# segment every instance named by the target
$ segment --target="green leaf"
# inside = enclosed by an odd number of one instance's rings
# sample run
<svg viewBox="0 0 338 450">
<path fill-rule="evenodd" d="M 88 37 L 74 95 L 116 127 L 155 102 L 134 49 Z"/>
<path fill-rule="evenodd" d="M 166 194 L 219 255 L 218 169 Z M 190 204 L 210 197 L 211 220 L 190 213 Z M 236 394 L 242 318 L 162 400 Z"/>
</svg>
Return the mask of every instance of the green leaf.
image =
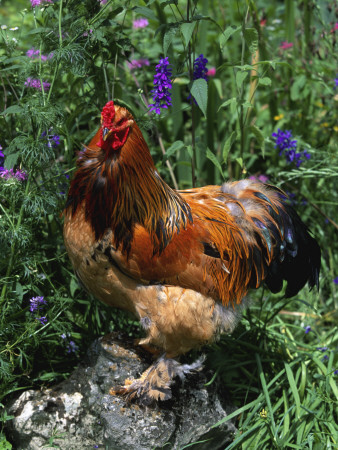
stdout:
<svg viewBox="0 0 338 450">
<path fill-rule="evenodd" d="M 237 159 L 236 157 L 236 161 L 240 166 L 242 169 L 243 167 L 243 158 L 242 157 L 238 157 Z"/>
<path fill-rule="evenodd" d="M 226 162 L 228 157 L 229 152 L 234 141 L 235 141 L 237 134 L 234 130 L 225 142 L 223 148 L 223 158 L 224 162 Z"/>
<path fill-rule="evenodd" d="M 70 287 L 69 285 L 71 296 L 74 297 L 75 291 L 79 289 L 79 285 L 76 279 L 72 277 L 70 283 Z"/>
<path fill-rule="evenodd" d="M 188 145 L 186 148 L 190 158 L 192 159 L 193 157 L 193 152 L 192 145 Z"/>
<path fill-rule="evenodd" d="M 207 147 L 206 153 L 206 157 L 217 167 L 221 174 L 224 179 L 224 177 L 223 170 L 220 163 L 214 153 L 208 148 Z"/>
<path fill-rule="evenodd" d="M 259 83 L 259 84 L 267 86 L 270 86 L 271 84 L 271 79 L 268 77 L 263 77 L 258 79 Z"/>
<path fill-rule="evenodd" d="M 167 54 L 168 49 L 170 46 L 178 29 L 176 26 L 174 27 L 170 27 L 165 33 L 163 39 L 163 48 L 164 56 L 168 55 Z"/>
<path fill-rule="evenodd" d="M 218 109 L 218 111 L 222 108 L 228 106 L 228 105 L 237 101 L 236 97 L 232 97 L 234 98 L 229 99 L 222 103 Z"/>
<path fill-rule="evenodd" d="M 22 285 L 18 282 L 16 282 L 16 289 L 15 287 L 16 294 L 20 302 L 23 298 L 24 292 Z"/>
<path fill-rule="evenodd" d="M 248 72 L 239 70 L 236 74 L 236 84 L 238 89 L 240 89 L 243 83 L 243 82 L 248 75 Z"/>
<path fill-rule="evenodd" d="M 167 149 L 165 154 L 163 157 L 163 162 L 164 162 L 171 156 L 176 153 L 180 150 L 185 147 L 185 145 L 183 141 L 179 140 L 177 140 Z"/>
<path fill-rule="evenodd" d="M 2 112 L 1 113 L 0 115 L 13 114 L 22 113 L 20 112 L 25 111 L 23 110 L 25 109 L 18 105 L 14 105 L 7 108 L 7 109 Z"/>
<path fill-rule="evenodd" d="M 6 155 L 5 159 L 5 163 L 4 164 L 5 168 L 10 169 L 14 167 L 17 163 L 20 154 L 19 152 L 16 152 Z"/>
<path fill-rule="evenodd" d="M 193 22 L 189 23 L 185 23 L 181 24 L 181 31 L 183 35 L 185 43 L 185 44 L 187 47 L 189 43 L 193 32 L 196 24 L 196 22 Z"/>
<path fill-rule="evenodd" d="M 208 86 L 206 80 L 205 80 L 201 78 L 194 81 L 190 90 L 191 93 L 206 118 L 206 114 L 208 95 Z"/>
<path fill-rule="evenodd" d="M 147 17 L 152 20 L 157 21 L 159 20 L 157 18 L 153 11 L 149 8 L 141 6 L 137 7 L 132 8 L 132 10 L 137 14 Z"/>
<path fill-rule="evenodd" d="M 46 33 L 51 31 L 51 28 L 45 27 L 40 27 L 33 29 L 28 32 L 27 32 L 25 36 L 26 36 L 34 34 L 42 33 Z"/>
<path fill-rule="evenodd" d="M 221 34 L 219 38 L 220 46 L 221 51 L 223 52 L 225 45 L 228 40 L 234 33 L 238 32 L 241 28 L 240 26 L 234 27 L 236 26 L 228 26 L 225 31 Z"/>
<path fill-rule="evenodd" d="M 254 28 L 246 28 L 244 32 L 244 37 L 247 44 L 251 53 L 254 53 L 258 48 L 258 33 L 256 29 Z"/>
<path fill-rule="evenodd" d="M 291 99 L 295 101 L 303 97 L 302 92 L 301 92 L 305 85 L 307 80 L 305 75 L 300 75 L 294 82 L 292 85 L 291 90 Z"/>
<path fill-rule="evenodd" d="M 265 155 L 265 138 L 263 134 L 259 128 L 254 125 L 250 125 L 252 126 L 249 126 L 249 130 L 253 133 L 256 138 L 258 143 L 260 146 L 262 153 L 263 158 Z"/>
</svg>

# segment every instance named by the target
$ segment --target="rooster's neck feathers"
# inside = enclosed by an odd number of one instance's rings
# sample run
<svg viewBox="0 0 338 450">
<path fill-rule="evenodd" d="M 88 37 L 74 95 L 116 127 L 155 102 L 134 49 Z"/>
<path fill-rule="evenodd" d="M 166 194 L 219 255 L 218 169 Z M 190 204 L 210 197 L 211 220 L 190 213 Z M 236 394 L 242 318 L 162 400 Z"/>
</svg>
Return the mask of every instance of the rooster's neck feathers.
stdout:
<svg viewBox="0 0 338 450">
<path fill-rule="evenodd" d="M 128 138 L 122 148 L 117 151 L 108 151 L 100 148 L 96 145 L 100 136 L 100 130 L 96 135 L 89 146 L 79 155 L 76 172 L 70 188 L 66 210 L 72 214 L 76 213 L 78 207 L 84 202 L 86 218 L 91 224 L 97 240 L 102 236 L 109 227 L 113 230 L 117 248 L 121 243 L 123 251 L 129 251 L 135 226 L 141 224 L 150 234 L 154 247 L 154 253 L 161 253 L 171 240 L 175 233 L 179 233 L 180 229 L 184 229 L 192 218 L 189 206 L 181 196 L 164 182 L 156 170 L 146 143 L 138 126 L 135 122 L 130 130 Z"/>
</svg>

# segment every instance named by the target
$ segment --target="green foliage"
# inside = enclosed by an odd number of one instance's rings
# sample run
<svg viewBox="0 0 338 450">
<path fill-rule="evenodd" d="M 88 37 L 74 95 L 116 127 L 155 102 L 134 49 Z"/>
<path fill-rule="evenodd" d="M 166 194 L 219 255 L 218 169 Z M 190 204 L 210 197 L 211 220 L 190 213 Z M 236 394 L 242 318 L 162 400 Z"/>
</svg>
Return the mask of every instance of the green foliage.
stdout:
<svg viewBox="0 0 338 450">
<path fill-rule="evenodd" d="M 310 449 L 333 448 L 337 445 L 337 374 L 337 338 L 335 331 L 338 286 L 332 281 L 338 277 L 337 218 L 337 101 L 335 55 L 336 38 L 334 8 L 319 0 L 237 2 L 179 0 L 134 2 L 109 0 L 105 5 L 96 0 L 62 0 L 32 9 L 28 0 L 13 2 L 6 0 L 0 3 L 3 20 L 0 35 L 1 88 L 0 141 L 5 157 L 1 165 L 8 169 L 26 171 L 27 180 L 0 176 L 0 399 L 8 399 L 19 390 L 46 385 L 66 377 L 95 337 L 116 329 L 135 335 L 139 332 L 137 324 L 126 314 L 114 311 L 98 303 L 80 288 L 69 264 L 62 238 L 62 211 L 77 152 L 96 134 L 101 108 L 111 98 L 130 109 L 144 132 L 159 172 L 168 182 L 181 188 L 220 183 L 227 179 L 266 175 L 270 182 L 296 195 L 291 200 L 320 243 L 323 251 L 320 294 L 303 289 L 295 300 L 286 302 L 282 296 L 251 294 L 256 298 L 233 336 L 224 338 L 209 351 L 208 362 L 238 408 L 227 418 L 236 417 L 239 432 L 230 448 L 306 448 Z M 173 72 L 172 106 L 158 116 L 148 112 L 155 66 L 163 56 L 168 56 Z M 301 151 L 305 150 L 312 156 L 298 167 L 280 155 L 271 136 L 278 129 L 292 131 Z M 216 68 L 216 74 L 194 80 L 193 61 L 201 53 L 209 60 L 207 68 Z M 30 299 L 43 296 L 47 303 L 41 310 L 30 312 Z M 133 20 L 146 17 L 150 24 L 143 28 L 132 28 Z M 0 434 L 0 448 L 11 448 L 4 435 Z M 25 53 L 32 48 L 39 53 L 29 57 Z M 71 340 L 78 350 L 69 352 Z M 28 80 L 35 80 L 35 87 L 28 87 Z M 9 419 L 2 411 L 2 424 Z M 60 136 L 60 144 L 53 140 L 54 135 Z M 311 326 L 311 332 L 305 333 L 305 326 Z M 41 323 L 40 316 L 46 316 L 46 323 Z M 280 46 L 286 41 L 293 46 Z"/>
</svg>

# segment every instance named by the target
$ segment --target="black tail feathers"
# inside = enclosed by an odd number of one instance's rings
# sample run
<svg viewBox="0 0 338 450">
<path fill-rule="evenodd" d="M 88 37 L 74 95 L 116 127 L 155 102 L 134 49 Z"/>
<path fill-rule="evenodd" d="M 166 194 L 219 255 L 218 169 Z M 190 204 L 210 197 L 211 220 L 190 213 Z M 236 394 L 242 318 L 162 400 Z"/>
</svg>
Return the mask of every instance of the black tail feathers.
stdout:
<svg viewBox="0 0 338 450">
<path fill-rule="evenodd" d="M 278 221 L 284 232 L 284 240 L 280 242 L 280 246 L 274 259 L 269 266 L 265 282 L 269 289 L 274 293 L 279 292 L 282 288 L 284 279 L 287 283 L 285 295 L 288 298 L 297 294 L 304 286 L 307 282 L 311 290 L 314 286 L 319 287 L 319 275 L 321 259 L 321 253 L 319 245 L 309 232 L 306 226 L 292 207 L 284 204 L 284 210 L 279 209 L 280 216 Z"/>
</svg>

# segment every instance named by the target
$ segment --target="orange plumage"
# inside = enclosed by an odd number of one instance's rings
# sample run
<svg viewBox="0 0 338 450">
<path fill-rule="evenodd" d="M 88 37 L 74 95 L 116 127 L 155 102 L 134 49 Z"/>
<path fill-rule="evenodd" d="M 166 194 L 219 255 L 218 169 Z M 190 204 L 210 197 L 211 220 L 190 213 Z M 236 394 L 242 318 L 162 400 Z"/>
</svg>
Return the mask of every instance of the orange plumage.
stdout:
<svg viewBox="0 0 338 450">
<path fill-rule="evenodd" d="M 201 364 L 181 365 L 172 358 L 213 340 L 222 333 L 232 332 L 246 303 L 245 296 L 249 288 L 257 288 L 264 282 L 274 293 L 282 290 L 283 280 L 287 281 L 286 296 L 295 295 L 308 281 L 310 288 L 317 285 L 320 262 L 320 249 L 294 210 L 284 202 L 281 192 L 277 188 L 248 180 L 181 191 L 172 190 L 158 174 L 143 136 L 132 115 L 124 108 L 108 102 L 102 112 L 100 129 L 88 147 L 79 155 L 76 172 L 70 187 L 65 214 L 64 236 L 67 249 L 76 274 L 87 289 L 102 301 L 112 306 L 129 310 L 140 319 L 147 335 L 140 343 L 166 353 L 140 378 L 119 389 L 131 398 L 138 397 L 141 402 L 171 398 L 170 385 L 174 377 L 199 368 Z"/>
</svg>

